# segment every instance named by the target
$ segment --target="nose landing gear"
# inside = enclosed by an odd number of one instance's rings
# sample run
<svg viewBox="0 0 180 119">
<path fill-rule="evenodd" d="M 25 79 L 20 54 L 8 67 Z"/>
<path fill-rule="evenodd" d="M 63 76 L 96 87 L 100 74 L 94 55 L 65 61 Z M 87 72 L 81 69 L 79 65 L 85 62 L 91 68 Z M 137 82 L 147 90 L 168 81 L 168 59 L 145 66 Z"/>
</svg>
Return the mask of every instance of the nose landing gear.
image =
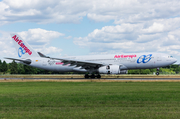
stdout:
<svg viewBox="0 0 180 119">
<path fill-rule="evenodd" d="M 157 68 L 156 76 L 157 75 L 158 77 L 159 73 L 159 68 Z"/>
</svg>

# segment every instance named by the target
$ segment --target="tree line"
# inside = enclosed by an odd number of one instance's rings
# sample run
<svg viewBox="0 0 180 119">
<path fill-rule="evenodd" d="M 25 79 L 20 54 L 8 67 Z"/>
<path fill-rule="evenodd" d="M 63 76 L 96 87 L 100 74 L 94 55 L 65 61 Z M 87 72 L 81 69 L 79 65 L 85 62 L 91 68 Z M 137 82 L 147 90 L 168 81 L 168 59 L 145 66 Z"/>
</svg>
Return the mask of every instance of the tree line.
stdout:
<svg viewBox="0 0 180 119">
<path fill-rule="evenodd" d="M 73 74 L 74 72 L 61 72 L 49 71 L 37 68 L 32 67 L 18 63 L 17 63 L 14 61 L 13 61 L 10 63 L 6 63 L 6 61 L 3 61 L 3 63 L 0 59 L 0 70 L 1 74 Z M 180 69 L 179 65 L 175 64 L 165 67 L 160 68 L 159 71 L 162 74 L 178 74 L 180 73 Z M 128 74 L 153 74 L 155 73 L 157 69 L 155 68 L 153 69 L 140 69 L 128 70 Z M 78 74 L 82 74 L 83 73 L 78 73 Z M 76 73 L 77 75 L 77 72 L 74 73 Z"/>
<path fill-rule="evenodd" d="M 160 75 L 161 74 L 180 74 L 180 68 L 178 64 L 172 64 L 174 65 L 170 65 L 165 67 L 159 68 Z M 152 69 L 142 69 L 128 70 L 128 74 L 154 74 L 158 71 L 157 70 L 156 68 Z"/>
</svg>

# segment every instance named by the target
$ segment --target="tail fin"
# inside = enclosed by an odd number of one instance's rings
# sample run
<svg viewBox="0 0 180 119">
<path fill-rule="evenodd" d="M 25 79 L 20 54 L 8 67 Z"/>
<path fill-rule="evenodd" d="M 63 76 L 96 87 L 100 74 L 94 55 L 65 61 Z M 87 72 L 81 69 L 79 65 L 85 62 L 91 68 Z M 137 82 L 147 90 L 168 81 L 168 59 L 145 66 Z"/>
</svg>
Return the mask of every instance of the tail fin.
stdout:
<svg viewBox="0 0 180 119">
<path fill-rule="evenodd" d="M 25 40 L 24 40 L 17 34 L 11 34 L 11 36 L 13 40 L 13 42 L 17 51 L 17 54 L 19 58 L 23 58 L 34 57 L 39 57 L 39 54 L 38 56 L 37 52 L 34 51 Z"/>
</svg>

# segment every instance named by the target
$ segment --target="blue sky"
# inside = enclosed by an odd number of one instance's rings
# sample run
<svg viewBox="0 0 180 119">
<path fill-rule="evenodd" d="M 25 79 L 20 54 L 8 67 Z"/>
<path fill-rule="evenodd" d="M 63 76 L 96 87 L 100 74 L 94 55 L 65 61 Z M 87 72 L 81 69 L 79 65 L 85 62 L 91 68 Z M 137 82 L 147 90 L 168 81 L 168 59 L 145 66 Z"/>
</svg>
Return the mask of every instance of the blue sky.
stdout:
<svg viewBox="0 0 180 119">
<path fill-rule="evenodd" d="M 0 0 L 0 60 L 4 57 L 17 57 L 17 54 L 13 46 L 9 33 L 16 32 L 24 38 L 37 51 L 39 51 L 49 56 L 58 57 L 75 55 L 104 54 L 111 54 L 149 52 L 155 52 L 166 53 L 172 55 L 180 61 L 180 34 L 179 36 L 180 28 L 180 1 L 176 0 L 164 0 L 160 1 L 152 0 L 148 1 L 138 0 L 123 0 L 119 1 L 115 0 L 72 0 L 31 0 Z"/>
</svg>

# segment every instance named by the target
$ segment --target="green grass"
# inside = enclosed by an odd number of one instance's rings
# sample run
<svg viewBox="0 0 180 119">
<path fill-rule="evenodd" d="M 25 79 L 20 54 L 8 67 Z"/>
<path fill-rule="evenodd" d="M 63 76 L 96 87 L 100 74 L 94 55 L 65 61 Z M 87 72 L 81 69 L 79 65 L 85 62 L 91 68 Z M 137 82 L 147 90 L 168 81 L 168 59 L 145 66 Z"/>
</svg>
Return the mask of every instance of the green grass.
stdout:
<svg viewBox="0 0 180 119">
<path fill-rule="evenodd" d="M 38 118 L 64 118 L 73 119 L 90 118 L 94 119 L 105 118 L 139 118 L 149 119 L 156 118 L 180 118 L 180 83 L 178 82 L 117 82 L 9 82 L 5 83 L 0 83 L 0 118 Z"/>
</svg>

